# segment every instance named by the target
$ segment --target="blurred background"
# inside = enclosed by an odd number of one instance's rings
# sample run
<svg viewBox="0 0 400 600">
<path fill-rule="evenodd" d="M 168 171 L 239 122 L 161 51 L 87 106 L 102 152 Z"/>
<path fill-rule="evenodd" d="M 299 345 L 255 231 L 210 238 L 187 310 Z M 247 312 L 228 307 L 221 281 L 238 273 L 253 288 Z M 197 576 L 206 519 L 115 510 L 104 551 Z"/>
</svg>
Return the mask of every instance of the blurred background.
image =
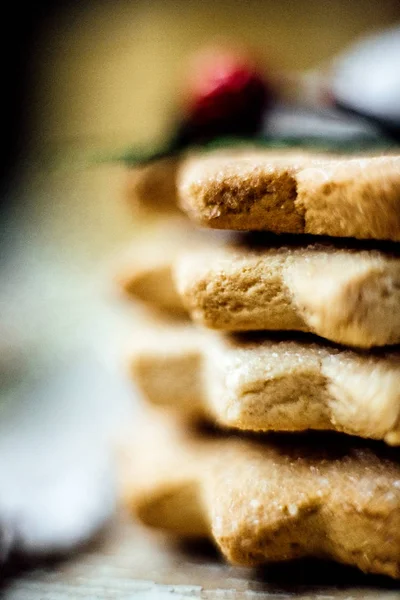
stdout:
<svg viewBox="0 0 400 600">
<path fill-rule="evenodd" d="M 228 0 L 181 1 L 163 0 L 119 1 L 113 2 L 81 2 L 62 7 L 41 22 L 30 65 L 29 112 L 31 116 L 32 139 L 41 144 L 67 146 L 130 144 L 159 137 L 177 100 L 188 56 L 210 42 L 247 46 L 258 52 L 268 71 L 284 70 L 291 73 L 323 67 L 361 35 L 375 32 L 395 24 L 400 18 L 400 6 L 396 0 L 337 0 L 333 2 L 320 2 L 316 0 L 247 0 L 243 2 Z"/>
<path fill-rule="evenodd" d="M 121 195 L 124 167 L 113 164 L 94 164 L 91 158 L 129 146 L 162 140 L 182 89 L 186 58 L 209 42 L 248 46 L 258 52 L 268 72 L 285 72 L 289 82 L 299 74 L 328 67 L 332 60 L 360 37 L 400 23 L 399 0 L 314 0 L 88 1 L 73 2 L 37 2 L 24 8 L 18 4 L 8 8 L 3 23 L 4 94 L 1 237 L 2 259 L 0 361 L 1 384 L 0 413 L 0 551 L 5 559 L 14 548 L 36 552 L 67 548 L 90 535 L 113 512 L 115 505 L 112 447 L 132 410 L 133 392 L 124 375 L 120 359 L 122 344 L 134 333 L 113 289 L 110 266 L 114 255 L 132 238 L 138 225 Z"/>
</svg>

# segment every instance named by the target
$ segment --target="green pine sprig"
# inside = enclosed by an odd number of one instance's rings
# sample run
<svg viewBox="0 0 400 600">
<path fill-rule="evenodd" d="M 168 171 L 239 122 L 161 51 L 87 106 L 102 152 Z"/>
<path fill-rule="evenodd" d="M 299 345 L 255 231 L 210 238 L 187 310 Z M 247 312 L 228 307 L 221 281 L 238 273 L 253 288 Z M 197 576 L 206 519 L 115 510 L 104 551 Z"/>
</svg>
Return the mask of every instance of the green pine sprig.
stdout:
<svg viewBox="0 0 400 600">
<path fill-rule="evenodd" d="M 249 147 L 278 149 L 287 149 L 291 148 L 308 149 L 317 151 L 349 154 L 370 151 L 383 152 L 399 148 L 398 143 L 386 138 L 362 139 L 362 138 L 351 141 L 333 138 L 293 137 L 272 138 L 259 136 L 250 138 L 220 137 L 203 144 L 195 144 L 180 148 L 174 147 L 172 143 L 162 146 L 130 147 L 114 152 L 110 152 L 98 155 L 93 160 L 97 163 L 121 163 L 129 167 L 144 165 L 163 158 L 171 157 L 184 151 L 193 150 L 204 152 L 220 148 Z"/>
</svg>

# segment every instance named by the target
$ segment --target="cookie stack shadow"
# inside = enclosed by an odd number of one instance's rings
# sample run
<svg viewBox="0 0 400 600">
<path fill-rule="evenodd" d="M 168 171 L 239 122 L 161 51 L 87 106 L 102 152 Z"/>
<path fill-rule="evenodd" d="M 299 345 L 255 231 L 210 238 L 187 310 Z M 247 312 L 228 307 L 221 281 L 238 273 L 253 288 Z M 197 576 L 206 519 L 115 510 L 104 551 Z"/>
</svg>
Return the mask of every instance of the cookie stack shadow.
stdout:
<svg viewBox="0 0 400 600">
<path fill-rule="evenodd" d="M 124 498 L 131 511 L 146 524 L 181 536 L 210 537 L 230 563 L 250 566 L 308 556 L 326 558 L 358 567 L 365 572 L 400 578 L 400 448 L 400 312 L 400 156 L 343 157 L 312 153 L 244 150 L 237 152 L 217 152 L 158 162 L 129 174 L 131 200 L 153 213 L 153 223 L 121 260 L 116 280 L 128 298 L 145 306 L 147 313 L 137 321 L 128 364 L 146 410 L 124 471 Z"/>
</svg>

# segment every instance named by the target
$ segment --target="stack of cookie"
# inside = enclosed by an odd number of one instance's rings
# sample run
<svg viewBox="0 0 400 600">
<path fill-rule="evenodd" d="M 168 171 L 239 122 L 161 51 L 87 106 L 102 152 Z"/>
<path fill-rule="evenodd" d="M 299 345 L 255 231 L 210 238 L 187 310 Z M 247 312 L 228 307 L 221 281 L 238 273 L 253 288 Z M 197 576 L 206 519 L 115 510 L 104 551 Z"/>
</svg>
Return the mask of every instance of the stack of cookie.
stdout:
<svg viewBox="0 0 400 600">
<path fill-rule="evenodd" d="M 165 171 L 159 193 L 168 188 L 169 198 L 159 202 L 170 211 L 176 201 L 189 217 L 163 220 L 145 246 L 137 246 L 124 262 L 119 280 L 126 293 L 153 308 L 148 323 L 140 323 L 129 361 L 135 381 L 147 403 L 160 409 L 147 418 L 126 476 L 126 499 L 144 523 L 182 535 L 211 536 L 228 560 L 245 566 L 306 556 L 322 556 L 359 567 L 364 571 L 400 577 L 400 451 L 393 447 L 400 444 L 400 321 L 400 156 L 342 157 L 289 152 L 277 154 L 262 149 L 235 153 L 220 152 L 189 157 Z M 146 201 L 146 189 L 156 190 L 149 166 L 144 174 L 136 173 L 135 197 Z M 212 232 L 208 229 L 227 229 L 230 233 Z M 212 424 L 204 430 L 199 423 Z"/>
</svg>

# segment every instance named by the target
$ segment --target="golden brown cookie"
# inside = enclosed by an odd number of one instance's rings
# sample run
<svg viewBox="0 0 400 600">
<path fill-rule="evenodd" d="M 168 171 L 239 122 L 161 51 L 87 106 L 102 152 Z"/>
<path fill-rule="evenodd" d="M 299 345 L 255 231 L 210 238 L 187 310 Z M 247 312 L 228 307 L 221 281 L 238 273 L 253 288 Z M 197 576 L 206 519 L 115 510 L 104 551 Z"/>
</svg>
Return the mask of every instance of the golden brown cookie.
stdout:
<svg viewBox="0 0 400 600">
<path fill-rule="evenodd" d="M 128 168 L 126 172 L 126 179 L 124 185 L 123 194 L 135 212 L 155 214 L 175 213 L 178 211 L 177 202 L 176 181 L 178 165 L 178 159 L 174 158 L 165 158 L 158 160 L 152 161 L 145 165 Z"/>
<path fill-rule="evenodd" d="M 204 248 L 180 253 L 175 270 L 176 285 L 181 298 L 194 321 L 213 329 L 232 331 L 251 330 L 292 330 L 312 332 L 334 342 L 364 348 L 400 343 L 400 256 L 377 250 L 339 249 L 327 243 L 307 246 L 244 247 Z"/>
<path fill-rule="evenodd" d="M 400 468 L 398 454 L 378 444 L 367 445 L 352 438 L 324 435 L 299 438 L 295 436 L 275 436 L 268 439 L 214 436 L 189 433 L 172 426 L 153 423 L 143 429 L 131 455 L 126 455 L 123 481 L 125 502 L 132 512 L 147 525 L 180 535 L 212 537 L 228 561 L 245 566 L 252 566 L 274 561 L 290 560 L 305 556 L 321 557 L 356 566 L 365 572 L 400 577 Z"/>
<path fill-rule="evenodd" d="M 254 151 L 254 144 L 240 145 L 227 148 L 217 148 L 205 150 L 192 150 L 175 157 L 171 156 L 150 161 L 141 165 L 137 165 L 127 168 L 123 191 L 124 196 L 136 213 L 153 216 L 158 215 L 172 215 L 180 213 L 177 186 L 178 173 L 181 165 L 187 158 L 201 156 L 216 157 L 221 156 L 221 158 L 247 156 Z M 306 153 L 302 151 L 287 149 L 267 149 L 263 152 L 274 159 L 288 156 L 303 159 Z"/>
<path fill-rule="evenodd" d="M 158 311 L 178 316 L 186 315 L 186 311 L 177 292 L 173 281 L 172 266 L 184 248 L 198 247 L 196 241 L 199 236 L 195 230 L 187 224 L 183 226 L 180 219 L 170 219 L 159 221 L 151 227 L 146 229 L 140 237 L 134 241 L 128 249 L 115 260 L 114 280 L 126 296 L 140 301 Z"/>
<path fill-rule="evenodd" d="M 180 169 L 178 188 L 182 207 L 194 221 L 204 226 L 222 229 L 245 230 L 266 230 L 278 233 L 303 233 L 364 239 L 400 240 L 400 156 L 352 157 L 330 158 L 322 156 L 300 155 L 272 157 L 270 151 L 260 151 L 234 157 L 227 155 L 195 157 L 189 159 Z"/>
<path fill-rule="evenodd" d="M 367 438 L 383 439 L 389 444 L 400 445 L 400 352 L 358 352 L 320 343 L 316 339 L 304 336 L 296 341 L 253 334 L 224 335 L 197 329 L 190 325 L 168 326 L 153 324 L 137 329 L 130 353 L 129 363 L 132 375 L 139 389 L 151 404 L 166 407 L 190 419 L 205 418 L 222 426 L 254 431 L 304 431 L 309 429 L 338 431 Z"/>
<path fill-rule="evenodd" d="M 159 219 L 150 226 L 143 228 L 140 236 L 136 238 L 129 248 L 122 253 L 114 262 L 114 281 L 127 297 L 138 300 L 159 312 L 182 317 L 188 315 L 176 290 L 173 278 L 173 267 L 178 258 L 184 253 L 202 248 L 206 249 L 211 247 L 216 249 L 236 235 L 226 232 L 201 231 L 194 227 L 183 217 Z"/>
<path fill-rule="evenodd" d="M 183 316 L 187 310 L 194 321 L 213 329 L 232 331 L 257 330 L 287 330 L 311 332 L 337 343 L 364 348 L 400 343 L 400 259 L 392 244 L 388 250 L 361 250 L 349 247 L 335 247 L 328 243 L 297 245 L 288 245 L 288 238 L 269 238 L 269 246 L 243 242 L 234 244 L 228 240 L 212 238 L 188 227 L 182 227 L 180 221 L 175 228 L 170 223 L 154 229 L 140 241 L 136 241 L 120 260 L 114 278 L 127 295 L 162 311 Z M 287 244 L 279 247 L 278 242 Z"/>
</svg>

